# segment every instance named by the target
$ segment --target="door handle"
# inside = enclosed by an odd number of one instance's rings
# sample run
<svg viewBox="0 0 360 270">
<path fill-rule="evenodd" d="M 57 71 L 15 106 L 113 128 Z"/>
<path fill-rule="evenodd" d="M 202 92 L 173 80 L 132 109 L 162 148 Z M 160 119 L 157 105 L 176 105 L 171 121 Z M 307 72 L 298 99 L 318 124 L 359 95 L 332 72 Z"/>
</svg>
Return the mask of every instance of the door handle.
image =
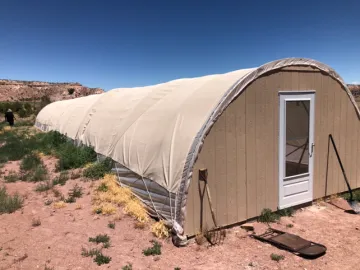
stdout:
<svg viewBox="0 0 360 270">
<path fill-rule="evenodd" d="M 309 155 L 309 157 L 312 157 L 313 155 L 315 145 L 313 142 L 311 145 L 311 149 Z"/>
</svg>

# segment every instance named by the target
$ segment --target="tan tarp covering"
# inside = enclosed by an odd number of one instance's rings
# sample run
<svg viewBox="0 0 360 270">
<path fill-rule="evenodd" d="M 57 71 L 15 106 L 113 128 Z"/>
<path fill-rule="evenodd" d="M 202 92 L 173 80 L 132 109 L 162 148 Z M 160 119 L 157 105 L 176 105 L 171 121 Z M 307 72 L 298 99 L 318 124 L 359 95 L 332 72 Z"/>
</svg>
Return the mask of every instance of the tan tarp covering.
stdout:
<svg viewBox="0 0 360 270">
<path fill-rule="evenodd" d="M 139 175 L 154 181 L 171 192 L 176 192 L 179 188 L 185 162 L 188 153 L 196 135 L 216 105 L 220 101 L 224 94 L 237 80 L 255 69 L 246 69 L 219 75 L 214 75 L 191 79 L 181 79 L 148 87 L 115 89 L 101 95 L 81 98 L 50 104 L 39 113 L 36 121 L 52 126 L 51 128 L 85 144 L 93 146 L 96 152 L 109 157 L 123 165 Z M 84 106 L 86 102 L 93 103 L 89 106 Z"/>
</svg>

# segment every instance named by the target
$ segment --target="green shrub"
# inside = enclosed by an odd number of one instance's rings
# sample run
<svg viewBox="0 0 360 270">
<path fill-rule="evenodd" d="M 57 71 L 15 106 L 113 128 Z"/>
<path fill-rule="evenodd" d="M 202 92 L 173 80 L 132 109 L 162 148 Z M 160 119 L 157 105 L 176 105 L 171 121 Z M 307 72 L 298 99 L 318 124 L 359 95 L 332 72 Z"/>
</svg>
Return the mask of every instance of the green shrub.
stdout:
<svg viewBox="0 0 360 270">
<path fill-rule="evenodd" d="M 122 267 L 122 270 L 132 270 L 133 268 L 132 269 L 132 264 L 130 263 Z"/>
<path fill-rule="evenodd" d="M 278 214 L 282 217 L 283 216 L 292 217 L 294 215 L 295 211 L 292 207 L 288 207 L 290 208 L 286 208 L 284 209 L 278 210 Z"/>
<path fill-rule="evenodd" d="M 113 222 L 109 222 L 108 225 L 109 228 L 114 229 L 115 229 L 115 223 Z"/>
<path fill-rule="evenodd" d="M 46 181 L 42 183 L 40 183 L 36 186 L 35 191 L 40 192 L 42 192 L 50 190 L 52 187 L 52 185 L 50 181 Z"/>
<path fill-rule="evenodd" d="M 3 177 L 5 178 L 4 179 L 6 183 L 12 183 L 18 181 L 20 179 L 19 175 L 15 172 L 14 171 L 10 171 L 8 175 Z"/>
<path fill-rule="evenodd" d="M 103 255 L 102 253 L 98 253 L 100 254 L 96 254 L 94 259 L 94 263 L 95 261 L 99 266 L 103 264 L 107 264 L 110 263 L 111 259 L 111 257 Z"/>
<path fill-rule="evenodd" d="M 69 194 L 68 192 L 69 197 L 79 198 L 83 195 L 82 186 L 81 188 L 78 184 L 74 184 L 76 185 L 71 189 L 70 188 Z"/>
<path fill-rule="evenodd" d="M 258 218 L 259 223 L 260 222 L 267 223 L 276 222 L 281 217 L 277 214 L 272 212 L 271 209 L 266 208 L 262 210 L 261 214 Z"/>
<path fill-rule="evenodd" d="M 93 242 L 97 244 L 102 243 L 106 243 L 110 241 L 110 237 L 106 234 L 100 234 L 98 235 L 94 238 L 90 237 L 89 240 L 89 242 Z"/>
<path fill-rule="evenodd" d="M 96 179 L 104 177 L 105 174 L 110 172 L 113 164 L 111 159 L 110 158 L 106 158 L 105 160 L 93 164 L 84 170 L 84 176 L 88 178 Z"/>
<path fill-rule="evenodd" d="M 19 117 L 24 118 L 28 116 L 27 111 L 23 108 L 21 108 L 18 112 Z"/>
<path fill-rule="evenodd" d="M 360 189 L 356 189 L 358 190 L 354 190 L 352 191 L 353 195 L 353 200 L 360 201 Z M 343 194 L 342 196 L 345 200 L 349 200 L 350 198 L 350 193 L 346 192 L 348 193 Z"/>
<path fill-rule="evenodd" d="M 280 255 L 272 253 L 270 256 L 272 260 L 276 261 L 277 262 L 281 261 L 279 260 L 284 260 L 285 257 L 282 255 Z"/>
<path fill-rule="evenodd" d="M 94 162 L 96 159 L 96 154 L 94 150 L 92 148 L 84 146 L 78 147 L 71 143 L 66 143 L 68 144 L 64 144 L 61 148 L 57 149 L 57 153 L 56 154 L 59 159 L 59 161 L 57 167 L 60 170 L 66 170 L 70 169 L 83 167 L 86 164 L 90 162 Z"/>
<path fill-rule="evenodd" d="M 33 173 L 30 173 L 25 177 L 27 181 L 36 182 L 45 181 L 47 178 L 47 172 L 46 168 L 42 165 L 38 165 Z"/>
<path fill-rule="evenodd" d="M 153 241 L 149 241 L 154 245 L 151 247 L 143 250 L 143 254 L 146 256 L 155 255 L 161 255 L 161 244 L 155 240 L 151 240 Z"/>
<path fill-rule="evenodd" d="M 62 171 L 59 176 L 55 177 L 53 180 L 53 185 L 59 185 L 64 186 L 67 181 L 69 178 L 68 172 L 66 171 Z"/>
<path fill-rule="evenodd" d="M 20 167 L 22 171 L 23 170 L 27 171 L 36 169 L 41 163 L 41 159 L 36 154 L 32 153 L 26 155 L 21 161 Z"/>
<path fill-rule="evenodd" d="M 96 255 L 101 253 L 101 251 L 100 250 L 95 248 L 93 249 L 86 250 L 85 248 L 82 248 L 82 254 L 80 254 L 84 257 L 91 257 L 96 256 Z"/>
<path fill-rule="evenodd" d="M 108 186 L 104 183 L 102 183 L 98 186 L 97 191 L 103 192 L 107 192 L 108 190 Z"/>
<path fill-rule="evenodd" d="M 19 194 L 15 194 L 12 196 L 10 196 L 7 192 L 5 187 L 1 187 L 3 188 L 0 188 L 0 214 L 7 213 L 12 213 L 22 207 L 23 203 L 23 199 Z"/>
</svg>

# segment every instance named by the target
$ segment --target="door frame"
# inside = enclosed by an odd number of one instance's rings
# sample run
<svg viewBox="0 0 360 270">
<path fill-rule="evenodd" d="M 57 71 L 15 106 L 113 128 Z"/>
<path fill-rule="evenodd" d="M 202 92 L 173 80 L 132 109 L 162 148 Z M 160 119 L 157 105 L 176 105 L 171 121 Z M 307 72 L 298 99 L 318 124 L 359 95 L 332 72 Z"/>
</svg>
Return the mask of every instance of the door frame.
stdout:
<svg viewBox="0 0 360 270">
<path fill-rule="evenodd" d="M 279 197 L 278 208 L 282 209 L 293 206 L 302 204 L 313 200 L 313 185 L 314 187 L 313 178 L 315 146 L 314 141 L 315 125 L 315 100 L 316 94 L 315 90 L 307 90 L 303 91 L 279 91 L 279 141 L 278 139 L 279 147 L 279 157 L 278 161 L 279 169 Z M 310 101 L 309 118 L 309 140 L 308 144 L 309 158 L 309 172 L 307 173 L 294 176 L 285 177 L 286 148 L 286 101 L 305 101 L 303 100 Z M 284 200 L 284 181 L 286 177 L 288 181 L 297 181 L 291 179 L 299 179 L 300 182 L 309 179 L 309 189 L 306 197 L 294 203 L 294 202 L 289 203 Z"/>
</svg>

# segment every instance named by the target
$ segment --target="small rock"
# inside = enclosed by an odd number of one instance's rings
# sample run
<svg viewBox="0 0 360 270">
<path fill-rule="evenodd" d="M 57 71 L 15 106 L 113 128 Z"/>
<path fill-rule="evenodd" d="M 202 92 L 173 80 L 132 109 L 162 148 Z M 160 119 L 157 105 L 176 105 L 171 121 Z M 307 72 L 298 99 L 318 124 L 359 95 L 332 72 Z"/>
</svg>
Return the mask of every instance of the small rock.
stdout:
<svg viewBox="0 0 360 270">
<path fill-rule="evenodd" d="M 251 223 L 247 223 L 240 226 L 240 227 L 245 230 L 248 231 L 254 231 L 254 225 Z"/>
<path fill-rule="evenodd" d="M 160 259 L 159 255 L 158 257 L 157 255 L 155 258 L 154 256 L 154 261 L 159 261 Z"/>
</svg>

